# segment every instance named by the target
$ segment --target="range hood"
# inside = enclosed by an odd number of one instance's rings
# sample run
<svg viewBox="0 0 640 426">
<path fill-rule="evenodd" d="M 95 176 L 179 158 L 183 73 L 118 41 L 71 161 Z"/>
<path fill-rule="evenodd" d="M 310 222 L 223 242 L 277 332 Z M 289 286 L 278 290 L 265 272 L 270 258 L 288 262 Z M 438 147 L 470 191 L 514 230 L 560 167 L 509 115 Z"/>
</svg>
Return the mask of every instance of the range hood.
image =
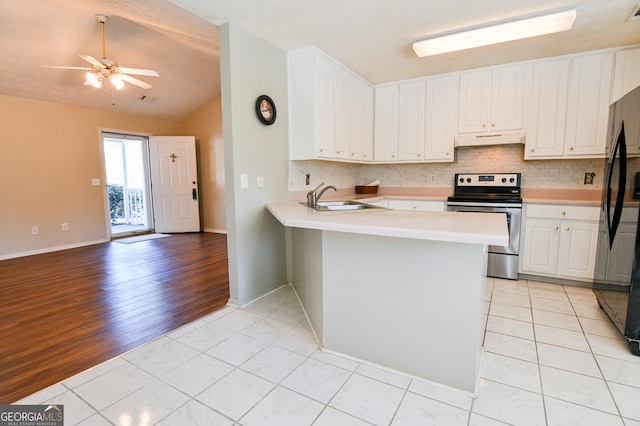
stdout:
<svg viewBox="0 0 640 426">
<path fill-rule="evenodd" d="M 491 145 L 514 144 L 524 144 L 525 138 L 525 132 L 498 132 L 500 133 L 484 134 L 456 135 L 454 139 L 455 147 L 487 146 Z"/>
</svg>

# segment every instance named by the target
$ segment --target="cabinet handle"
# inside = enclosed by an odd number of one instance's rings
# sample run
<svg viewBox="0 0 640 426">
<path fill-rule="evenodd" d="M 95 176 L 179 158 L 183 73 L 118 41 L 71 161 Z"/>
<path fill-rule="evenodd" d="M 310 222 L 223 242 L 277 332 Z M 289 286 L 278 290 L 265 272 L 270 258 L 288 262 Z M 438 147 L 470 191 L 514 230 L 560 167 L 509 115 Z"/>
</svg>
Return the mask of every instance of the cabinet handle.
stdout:
<svg viewBox="0 0 640 426">
<path fill-rule="evenodd" d="M 536 150 L 534 148 L 530 148 L 530 152 L 534 152 Z"/>
<path fill-rule="evenodd" d="M 563 211 L 562 210 L 561 215 L 565 216 L 563 215 L 566 215 L 566 213 L 567 212 Z"/>
<path fill-rule="evenodd" d="M 559 228 L 558 226 L 555 226 L 554 229 L 555 230 L 557 231 Z"/>
<path fill-rule="evenodd" d="M 491 127 L 495 127 L 495 123 L 493 123 L 492 122 Z"/>
<path fill-rule="evenodd" d="M 569 150 L 572 151 L 574 150 L 574 147 L 569 147 Z"/>
<path fill-rule="evenodd" d="M 368 156 L 365 154 L 364 153 L 363 158 L 366 158 Z"/>
<path fill-rule="evenodd" d="M 486 128 L 487 127 L 486 124 L 482 124 L 482 128 Z"/>
<path fill-rule="evenodd" d="M 342 152 L 338 150 L 337 152 L 336 150 L 336 154 L 340 154 Z"/>
<path fill-rule="evenodd" d="M 322 147 L 321 149 L 320 147 L 319 152 L 323 152 L 324 151 Z"/>
<path fill-rule="evenodd" d="M 566 227 L 566 231 L 569 231 L 570 229 L 570 227 Z"/>
<path fill-rule="evenodd" d="M 392 153 L 391 158 L 395 158 L 395 154 L 393 154 Z"/>
<path fill-rule="evenodd" d="M 419 153 L 418 152 L 417 157 L 420 157 L 422 155 Z"/>
<path fill-rule="evenodd" d="M 444 155 L 449 156 L 450 156 L 450 153 L 448 152 Z M 640 150 L 640 145 L 639 148 Z"/>
</svg>

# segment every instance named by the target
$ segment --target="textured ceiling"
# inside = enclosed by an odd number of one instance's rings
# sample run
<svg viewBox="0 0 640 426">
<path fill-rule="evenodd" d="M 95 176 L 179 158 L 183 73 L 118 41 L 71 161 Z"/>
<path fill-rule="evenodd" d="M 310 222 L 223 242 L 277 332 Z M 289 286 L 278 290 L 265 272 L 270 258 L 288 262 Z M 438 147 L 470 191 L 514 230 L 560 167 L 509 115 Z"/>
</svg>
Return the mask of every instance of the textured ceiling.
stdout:
<svg viewBox="0 0 640 426">
<path fill-rule="evenodd" d="M 231 21 L 252 33 L 286 50 L 314 44 L 374 84 L 445 72 L 609 47 L 640 43 L 640 20 L 624 23 L 640 0 L 382 0 L 247 0 L 239 1 L 217 0 L 170 0 L 215 23 Z M 577 17 L 572 30 L 563 33 L 420 59 L 414 53 L 411 46 L 413 41 L 429 36 L 459 29 L 551 10 L 566 9 L 576 7 Z"/>
<path fill-rule="evenodd" d="M 24 97 L 179 120 L 220 93 L 219 56 L 217 25 L 229 21 L 285 50 L 311 45 L 316 45 L 373 83 L 378 83 L 491 65 L 622 45 L 640 44 L 640 20 L 625 22 L 640 0 L 284 0 L 22 0 L 0 0 L 0 94 Z M 577 8 L 577 17 L 572 31 L 427 58 L 417 59 L 410 45 L 414 40 L 457 29 L 549 10 Z M 95 19 L 97 13 L 110 16 L 105 28 L 107 57 L 125 67 L 156 69 L 161 77 L 139 77 L 154 86 L 146 91 L 130 85 L 114 94 L 83 85 L 82 71 L 43 68 L 39 65 L 87 66 L 78 54 L 101 57 L 100 29 Z"/>
<path fill-rule="evenodd" d="M 218 31 L 215 25 L 165 0 L 27 0 L 0 0 L 0 94 L 44 100 L 81 106 L 99 108 L 176 120 L 180 120 L 220 93 Z M 154 86 L 146 90 L 127 84 L 123 90 L 106 93 L 107 83 L 101 90 L 84 84 L 84 71 L 44 68 L 40 65 L 88 66 L 77 54 L 85 54 L 101 59 L 102 53 L 100 26 L 95 17 L 98 13 L 110 17 L 105 27 L 107 57 L 124 67 L 154 69 L 160 74 L 160 78 L 135 76 Z"/>
</svg>

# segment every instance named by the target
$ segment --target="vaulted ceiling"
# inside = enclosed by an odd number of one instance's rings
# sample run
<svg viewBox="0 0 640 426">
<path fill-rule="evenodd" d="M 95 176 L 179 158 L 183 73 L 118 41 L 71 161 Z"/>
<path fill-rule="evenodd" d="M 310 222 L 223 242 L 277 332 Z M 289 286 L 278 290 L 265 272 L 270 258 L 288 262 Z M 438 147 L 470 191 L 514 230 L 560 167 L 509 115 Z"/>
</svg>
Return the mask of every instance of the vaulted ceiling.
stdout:
<svg viewBox="0 0 640 426">
<path fill-rule="evenodd" d="M 640 19 L 626 21 L 640 0 L 457 0 L 441 1 L 419 0 L 242 0 L 81 0 L 0 0 L 0 94 L 17 96 L 179 120 L 220 93 L 219 52 L 217 25 L 229 21 L 285 50 L 311 45 L 316 45 L 373 83 L 385 82 L 497 64 L 617 46 L 640 44 Z M 559 10 L 576 7 L 577 16 L 573 29 L 563 33 L 420 59 L 412 52 L 411 43 L 427 36 L 549 10 Z M 114 93 L 84 85 L 83 71 L 44 68 L 40 65 L 87 66 L 78 54 L 101 57 L 100 27 L 95 18 L 96 13 L 110 16 L 105 28 L 107 57 L 125 67 L 156 69 L 161 77 L 138 77 L 154 86 L 146 90 L 130 85 Z"/>
</svg>

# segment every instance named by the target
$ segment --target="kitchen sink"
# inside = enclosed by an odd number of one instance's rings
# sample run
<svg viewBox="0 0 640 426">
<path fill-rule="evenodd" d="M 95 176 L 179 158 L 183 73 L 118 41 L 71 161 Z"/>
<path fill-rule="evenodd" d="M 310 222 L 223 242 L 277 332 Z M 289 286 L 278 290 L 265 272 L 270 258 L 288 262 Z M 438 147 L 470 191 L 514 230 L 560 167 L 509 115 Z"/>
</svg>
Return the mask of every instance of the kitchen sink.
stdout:
<svg viewBox="0 0 640 426">
<path fill-rule="evenodd" d="M 311 205 L 306 202 L 301 202 L 300 204 L 318 211 L 346 211 L 355 210 L 374 209 L 378 209 L 382 207 L 372 205 L 349 200 L 349 201 L 318 201 L 315 207 Z"/>
</svg>

